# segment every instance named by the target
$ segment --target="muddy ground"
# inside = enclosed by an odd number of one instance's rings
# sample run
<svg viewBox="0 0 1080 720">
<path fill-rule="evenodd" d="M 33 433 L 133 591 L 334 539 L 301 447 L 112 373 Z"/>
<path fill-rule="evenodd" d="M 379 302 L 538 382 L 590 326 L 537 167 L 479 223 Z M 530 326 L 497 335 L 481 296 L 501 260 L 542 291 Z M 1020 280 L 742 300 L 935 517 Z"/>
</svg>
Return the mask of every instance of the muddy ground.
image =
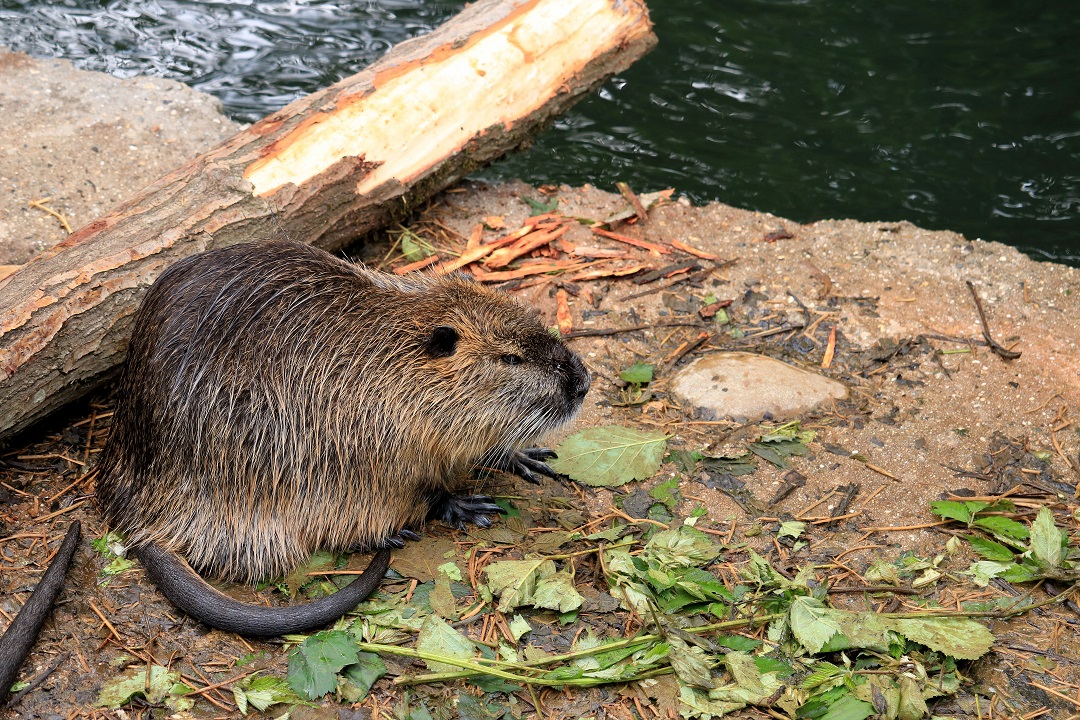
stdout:
<svg viewBox="0 0 1080 720">
<path fill-rule="evenodd" d="M 928 503 L 953 490 L 982 495 L 1010 489 L 1017 499 L 1055 505 L 1077 544 L 1075 489 L 1080 445 L 1075 418 L 1080 397 L 1080 273 L 1071 268 L 1032 261 L 1009 247 L 893 222 L 822 221 L 805 225 L 716 203 L 700 208 L 676 201 L 650 211 L 648 219 L 618 231 L 651 242 L 678 240 L 732 261 L 697 285 L 684 283 L 631 299 L 623 298 L 670 281 L 641 286 L 624 277 L 568 285 L 574 331 L 647 326 L 640 330 L 568 341 L 587 360 L 595 379 L 577 426 L 615 424 L 667 431 L 672 447 L 721 454 L 755 438 L 758 427 L 695 414 L 666 395 L 666 384 L 677 367 L 705 353 L 733 348 L 766 354 L 841 380 L 852 390 L 849 399 L 804 415 L 801 424 L 818 432 L 810 455 L 793 460 L 806 483 L 772 505 L 786 472 L 765 465 L 744 479 L 752 499 L 741 503 L 692 474 L 680 474 L 684 516 L 699 503 L 709 511 L 699 525 L 754 548 L 788 572 L 808 562 L 830 563 L 833 584 L 857 584 L 874 558 L 894 559 L 907 552 L 929 559 L 941 554 L 953 528 L 936 525 Z M 23 603 L 72 519 L 82 520 L 85 537 L 60 603 L 21 675 L 30 680 L 60 661 L 43 682 L 0 718 L 162 717 L 167 710 L 135 706 L 117 712 L 93 708 L 102 684 L 139 656 L 176 669 L 194 686 L 211 685 L 238 675 L 237 662 L 253 653 L 269 674 L 284 676 L 288 659 L 279 644 L 252 642 L 203 627 L 177 614 L 136 567 L 103 584 L 100 573 L 106 561 L 88 543 L 106 531 L 93 504 L 91 470 L 107 435 L 112 399 L 107 390 L 4 450 L 0 477 L 0 612 L 10 618 Z M 933 707 L 938 715 L 992 717 L 1067 717 L 1080 712 L 1080 673 L 1076 605 L 1039 610 L 1009 621 L 987 620 L 997 639 L 992 652 L 964 670 L 976 683 Z M 459 244 L 481 220 L 497 216 L 516 229 L 531 211 L 524 198 L 559 201 L 558 212 L 570 217 L 603 218 L 626 206 L 621 196 L 592 188 L 533 188 L 521 182 L 492 187 L 468 183 L 438 197 L 409 227 L 437 244 Z M 678 471 L 668 462 L 654 479 L 612 490 L 586 488 L 565 480 L 537 487 L 510 481 L 499 491 L 521 497 L 528 524 L 556 523 L 544 498 L 567 497 L 581 501 L 572 522 L 583 523 Z M 539 695 L 544 718 L 664 716 L 616 687 Z M 966 569 L 974 557 L 966 550 L 941 562 L 945 575 L 921 594 L 951 608 L 963 600 L 1007 596 L 1016 590 L 994 583 L 982 590 L 949 573 Z M 642 406 L 620 407 L 619 371 L 640 361 L 658 364 L 652 399 Z M 404 576 L 418 575 L 416 557 L 438 555 L 452 539 L 467 547 L 471 538 L 437 525 L 393 562 Z M 773 540 L 778 517 L 812 517 L 809 548 L 796 554 Z M 358 708 L 387 719 L 403 693 L 384 677 Z M 966 281 L 974 283 L 996 340 L 1023 354 L 1007 361 L 988 351 Z M 227 685 L 207 693 L 189 714 L 197 717 L 231 717 L 237 714 Z M 555 323 L 557 279 L 513 291 Z M 703 321 L 697 311 L 708 294 L 730 302 L 728 324 Z M 625 614 L 599 611 L 582 613 L 581 621 L 609 633 L 627 626 Z M 834 487 L 859 486 L 844 519 L 829 521 Z M 386 258 L 393 238 L 382 236 L 352 252 L 373 264 Z M 565 236 L 571 244 L 616 246 L 575 224 Z M 326 702 L 322 710 L 298 709 L 292 717 L 360 717 Z M 668 364 L 680 346 L 705 331 L 709 340 Z M 747 563 L 746 550 L 735 549 L 721 559 L 733 571 Z M 870 606 L 913 607 L 917 596 L 898 595 Z M 833 602 L 862 610 L 871 600 L 855 594 Z M 836 332 L 835 357 L 827 368 L 820 367 L 833 328 Z M 232 587 L 238 597 L 266 601 L 272 593 Z M 598 576 L 583 562 L 577 580 L 586 587 Z M 522 692 L 515 702 L 533 718 L 533 698 Z M 409 669 L 409 663 L 390 659 L 391 672 Z M 750 709 L 741 717 L 766 717 Z M 552 622 L 550 633 L 568 632 Z"/>
</svg>

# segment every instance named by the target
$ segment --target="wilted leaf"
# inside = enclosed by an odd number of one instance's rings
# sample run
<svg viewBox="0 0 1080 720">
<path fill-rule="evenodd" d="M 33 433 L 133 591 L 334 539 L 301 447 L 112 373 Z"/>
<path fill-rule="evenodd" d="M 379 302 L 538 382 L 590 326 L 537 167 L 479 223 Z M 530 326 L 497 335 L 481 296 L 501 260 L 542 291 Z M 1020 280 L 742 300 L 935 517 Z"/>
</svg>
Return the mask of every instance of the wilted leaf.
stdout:
<svg viewBox="0 0 1080 720">
<path fill-rule="evenodd" d="M 151 704 L 160 703 L 180 680 L 179 673 L 170 671 L 160 665 L 151 665 L 148 673 L 146 665 L 133 665 L 117 676 L 105 682 L 94 706 L 116 709 L 127 703 L 136 695 L 142 695 Z"/>
<path fill-rule="evenodd" d="M 711 664 L 708 658 L 700 647 L 688 645 L 678 637 L 672 635 L 667 638 L 670 646 L 669 660 L 676 674 L 683 683 L 697 687 L 706 688 L 713 688 L 716 684 L 711 675 Z"/>
<path fill-rule="evenodd" d="M 453 594 L 451 590 L 449 581 L 446 576 L 441 576 L 435 580 L 434 587 L 428 595 L 428 601 L 434 613 L 445 619 L 456 619 L 458 615 L 456 608 L 456 603 Z"/>
<path fill-rule="evenodd" d="M 291 689 L 285 679 L 269 676 L 264 676 L 257 673 L 237 682 L 232 687 L 234 699 L 241 713 L 247 714 L 249 705 L 262 713 L 272 705 L 283 703 L 302 703 L 302 699 Z"/>
<path fill-rule="evenodd" d="M 723 701 L 711 699 L 707 694 L 688 686 L 682 685 L 679 690 L 679 714 L 684 718 L 691 719 L 710 720 L 721 717 L 745 707 L 745 703 Z"/>
<path fill-rule="evenodd" d="M 550 574 L 555 571 L 554 562 L 540 558 L 524 560 L 515 560 L 499 561 L 492 563 L 484 569 L 488 579 L 488 586 L 493 596 L 500 598 L 498 610 L 505 613 L 524 604 L 528 604 L 533 597 L 542 565 Z"/>
<path fill-rule="evenodd" d="M 475 647 L 472 642 L 440 618 L 434 615 L 428 617 L 421 628 L 415 646 L 419 650 L 452 658 L 471 659 L 475 653 Z M 436 661 L 424 660 L 425 664 L 433 672 L 447 672 L 459 669 L 458 666 Z"/>
<path fill-rule="evenodd" d="M 619 486 L 631 481 L 649 478 L 658 471 L 665 450 L 667 436 L 661 433 L 649 433 L 619 426 L 607 426 L 595 428 L 589 428 L 574 434 L 556 448 L 559 457 L 549 460 L 549 465 L 556 471 L 591 486 Z"/>
<path fill-rule="evenodd" d="M 667 568 L 701 566 L 710 562 L 720 554 L 722 548 L 707 534 L 685 525 L 680 525 L 675 528 L 662 531 L 654 535 L 646 544 L 644 554 L 649 557 L 655 559 L 660 568 Z"/>
<path fill-rule="evenodd" d="M 338 690 L 342 698 L 349 703 L 359 702 L 365 698 L 373 685 L 387 670 L 384 663 L 377 654 L 360 651 L 357 655 L 357 662 L 344 668 L 339 681 Z"/>
<path fill-rule="evenodd" d="M 979 658 L 989 650 L 994 640 L 993 636 L 985 626 L 973 619 L 948 617 L 928 617 L 915 619 L 903 619 L 887 618 L 883 619 L 889 627 L 910 640 L 924 645 L 933 650 L 958 659 L 971 660 Z"/>
<path fill-rule="evenodd" d="M 515 615 L 509 625 L 511 633 L 515 641 L 518 641 L 524 635 L 532 630 L 532 627 L 526 619 L 520 615 Z"/>
<path fill-rule="evenodd" d="M 554 610 L 560 613 L 566 613 L 575 610 L 581 606 L 584 600 L 574 587 L 573 577 L 568 573 L 556 573 L 540 578 L 537 582 L 531 603 L 534 607 Z"/>
<path fill-rule="evenodd" d="M 791 629 L 795 636 L 807 651 L 814 653 L 820 652 L 822 647 L 836 634 L 842 632 L 838 623 L 831 617 L 831 613 L 818 599 L 803 596 L 795 598 L 790 607 L 789 620 Z"/>
<path fill-rule="evenodd" d="M 290 653 L 287 677 L 289 685 L 297 694 L 306 699 L 313 700 L 335 690 L 337 683 L 337 674 L 345 666 L 356 662 L 358 650 L 355 639 L 348 633 L 341 631 L 324 631 L 309 637 Z"/>
<path fill-rule="evenodd" d="M 673 462 L 679 470 L 684 473 L 692 473 L 696 468 L 696 463 L 704 457 L 699 451 L 674 450 L 670 450 L 664 460 L 664 462 Z"/>
<path fill-rule="evenodd" d="M 331 553 L 324 551 L 317 551 L 285 577 L 284 581 L 288 588 L 290 597 L 295 596 L 301 587 L 315 579 L 307 573 L 329 568 L 333 563 L 336 557 Z"/>
<path fill-rule="evenodd" d="M 1033 556 L 1053 568 L 1061 567 L 1064 557 L 1064 549 L 1067 545 L 1067 537 L 1055 524 L 1052 511 L 1045 507 L 1041 507 L 1037 517 L 1031 528 L 1031 540 L 1030 544 Z"/>
<path fill-rule="evenodd" d="M 757 467 L 757 460 L 751 452 L 746 452 L 736 456 L 721 456 L 703 457 L 701 461 L 704 468 L 717 473 L 740 476 L 752 473 Z"/>
<path fill-rule="evenodd" d="M 773 440 L 750 443 L 747 447 L 754 454 L 782 469 L 790 468 L 791 464 L 787 461 L 788 457 L 795 455 L 801 456 L 809 453 L 809 447 L 797 439 L 784 439 Z"/>
</svg>

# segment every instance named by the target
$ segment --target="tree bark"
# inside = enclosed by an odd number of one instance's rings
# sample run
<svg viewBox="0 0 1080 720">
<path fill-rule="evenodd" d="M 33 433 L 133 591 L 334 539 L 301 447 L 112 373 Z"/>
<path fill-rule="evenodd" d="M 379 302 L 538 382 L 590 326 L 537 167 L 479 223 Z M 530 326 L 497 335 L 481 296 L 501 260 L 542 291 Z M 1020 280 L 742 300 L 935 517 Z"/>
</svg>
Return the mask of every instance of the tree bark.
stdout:
<svg viewBox="0 0 1080 720">
<path fill-rule="evenodd" d="M 623 70 L 655 44 L 644 0 L 480 0 L 428 35 L 401 44 L 364 71 L 287 106 L 151 185 L 107 215 L 89 223 L 0 282 L 0 439 L 7 438 L 104 382 L 123 359 L 132 317 L 145 290 L 170 263 L 192 254 L 246 240 L 286 236 L 332 250 L 377 229 L 475 169 L 516 148 L 610 76 Z"/>
</svg>

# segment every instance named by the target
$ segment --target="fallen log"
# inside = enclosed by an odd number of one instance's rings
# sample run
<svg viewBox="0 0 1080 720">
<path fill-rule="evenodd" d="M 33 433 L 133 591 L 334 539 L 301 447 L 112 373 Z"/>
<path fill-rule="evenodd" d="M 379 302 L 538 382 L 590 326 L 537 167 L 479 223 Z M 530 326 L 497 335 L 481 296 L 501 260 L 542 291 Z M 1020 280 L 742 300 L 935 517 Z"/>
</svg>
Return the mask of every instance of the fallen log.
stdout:
<svg viewBox="0 0 1080 720">
<path fill-rule="evenodd" d="M 364 71 L 287 106 L 151 185 L 106 216 L 96 219 L 0 281 L 0 439 L 7 438 L 104 382 L 124 358 L 131 317 L 146 287 L 171 263 L 190 254 L 254 238 L 288 237 L 334 250 L 382 226 L 485 163 L 515 149 L 610 76 L 625 69 L 655 44 L 644 0 L 480 0 L 430 34 L 401 44 Z"/>
</svg>

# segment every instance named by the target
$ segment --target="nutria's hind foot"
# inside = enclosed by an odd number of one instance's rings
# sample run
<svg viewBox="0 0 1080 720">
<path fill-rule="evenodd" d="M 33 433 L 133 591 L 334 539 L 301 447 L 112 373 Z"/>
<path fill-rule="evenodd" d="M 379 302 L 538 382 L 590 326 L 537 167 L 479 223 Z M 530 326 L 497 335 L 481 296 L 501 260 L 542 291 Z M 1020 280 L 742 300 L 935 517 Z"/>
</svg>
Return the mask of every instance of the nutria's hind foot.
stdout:
<svg viewBox="0 0 1080 720">
<path fill-rule="evenodd" d="M 493 524 L 489 515 L 504 514 L 506 510 L 493 502 L 492 497 L 481 495 L 473 495 L 465 496 L 446 493 L 432 501 L 428 515 L 428 519 L 440 520 L 459 530 L 464 529 L 466 523 L 471 523 L 482 528 L 489 528 Z"/>
<path fill-rule="evenodd" d="M 553 479 L 557 478 L 557 473 L 544 462 L 557 457 L 557 453 L 547 448 L 530 448 L 522 451 L 513 451 L 506 454 L 496 465 L 497 469 L 516 475 L 533 484 L 541 484 L 537 473 Z"/>
</svg>

